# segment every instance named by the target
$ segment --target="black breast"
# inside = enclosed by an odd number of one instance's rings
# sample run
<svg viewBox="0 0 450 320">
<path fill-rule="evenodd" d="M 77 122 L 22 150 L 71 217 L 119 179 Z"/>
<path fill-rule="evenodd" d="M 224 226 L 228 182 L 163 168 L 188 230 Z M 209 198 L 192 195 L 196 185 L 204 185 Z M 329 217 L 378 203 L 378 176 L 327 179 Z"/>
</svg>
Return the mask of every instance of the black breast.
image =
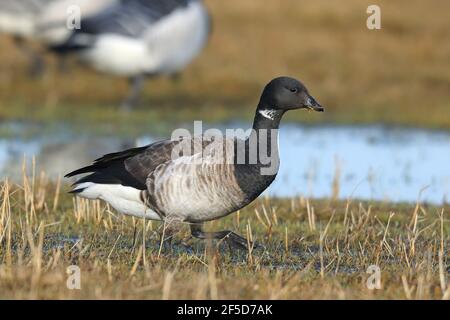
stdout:
<svg viewBox="0 0 450 320">
<path fill-rule="evenodd" d="M 261 166 L 256 164 L 252 165 L 248 164 L 235 165 L 235 169 L 234 173 L 236 181 L 240 188 L 246 196 L 248 202 L 252 201 L 258 197 L 263 191 L 267 189 L 274 180 L 277 174 L 271 175 L 265 175 L 261 174 Z"/>
<path fill-rule="evenodd" d="M 234 173 L 236 181 L 240 188 L 246 196 L 248 202 L 252 201 L 258 197 L 263 191 L 267 189 L 274 180 L 277 174 L 278 166 L 276 169 L 277 171 L 272 174 L 267 174 L 267 170 L 263 170 L 264 168 L 268 169 L 267 165 L 262 164 L 259 158 L 259 153 L 257 149 L 254 150 L 250 148 L 250 140 L 246 139 L 243 146 L 238 144 L 238 140 L 235 141 L 234 152 L 234 161 L 235 169 Z M 272 155 L 272 160 L 279 163 L 278 149 L 276 149 L 276 153 Z M 243 151 L 245 161 L 239 158 L 239 150 L 242 158 L 242 153 Z M 268 151 L 270 152 L 270 142 L 269 142 Z"/>
</svg>

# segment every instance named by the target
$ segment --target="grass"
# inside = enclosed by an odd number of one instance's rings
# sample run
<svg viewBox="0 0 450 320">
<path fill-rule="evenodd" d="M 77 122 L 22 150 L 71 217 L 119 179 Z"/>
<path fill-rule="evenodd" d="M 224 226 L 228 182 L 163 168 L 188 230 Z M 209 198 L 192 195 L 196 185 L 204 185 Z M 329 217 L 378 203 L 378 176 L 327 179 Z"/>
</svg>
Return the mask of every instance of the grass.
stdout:
<svg viewBox="0 0 450 320">
<path fill-rule="evenodd" d="M 264 245 L 264 249 L 230 252 L 225 244 L 203 242 L 190 239 L 187 225 L 180 228 L 171 247 L 160 243 L 161 223 L 120 216 L 103 203 L 76 199 L 67 194 L 67 186 L 50 180 L 41 174 L 23 178 L 20 186 L 5 180 L 0 184 L 0 298 L 112 299 L 235 299 L 446 299 L 450 299 L 449 272 L 450 208 L 425 205 L 394 204 L 385 202 L 338 201 L 332 199 L 314 200 L 302 197 L 287 199 L 261 198 L 241 211 L 206 226 L 211 230 L 232 229 Z M 141 104 L 134 113 L 121 114 L 116 107 L 126 92 L 126 80 L 96 73 L 71 61 L 69 71 L 59 71 L 54 56 L 45 55 L 50 68 L 39 80 L 27 77 L 27 60 L 6 36 L 0 36 L 0 121 L 22 120 L 46 123 L 61 121 L 106 127 L 116 134 L 125 127 L 172 127 L 171 123 L 190 122 L 196 119 L 218 122 L 239 118 L 250 121 L 262 87 L 270 78 L 283 74 L 292 75 L 304 80 L 313 95 L 328 108 L 324 115 L 293 113 L 287 116 L 291 121 L 314 123 L 384 123 L 449 129 L 450 45 L 448 14 L 450 1 L 436 0 L 431 4 L 418 0 L 378 1 L 382 11 L 382 30 L 370 31 L 365 27 L 366 7 L 373 2 L 363 0 L 333 1 L 268 0 L 226 1 L 206 0 L 214 19 L 214 31 L 207 49 L 176 81 L 162 77 L 148 82 Z M 77 265 L 81 271 L 81 290 L 68 290 L 67 267 Z M 370 274 L 366 272 L 372 264 L 381 268 L 381 289 L 369 290 L 366 284 Z"/>
<path fill-rule="evenodd" d="M 0 185 L 0 299 L 106 299 L 257 299 L 450 299 L 448 244 L 450 238 L 449 207 L 435 207 L 424 204 L 410 205 L 372 202 L 320 200 L 312 200 L 305 198 L 279 199 L 261 198 L 238 213 L 208 224 L 210 230 L 232 229 L 257 241 L 266 248 L 246 251 L 229 250 L 224 244 L 203 242 L 189 238 L 188 228 L 184 226 L 179 230 L 171 247 L 160 243 L 158 234 L 163 226 L 159 223 L 121 216 L 102 203 L 73 198 L 65 192 L 67 187 L 57 182 L 50 182 L 43 174 L 24 178 L 20 185 L 14 185 L 6 180 Z M 66 285 L 68 279 L 67 268 L 72 265 L 79 266 L 81 274 L 81 290 L 69 290 Z M 366 271 L 373 264 L 381 269 L 381 289 L 369 290 L 366 284 L 370 275 Z"/>
<path fill-rule="evenodd" d="M 450 118 L 446 116 L 450 108 L 449 88 L 450 84 L 450 33 L 447 13 L 450 9 L 450 2 L 443 0 L 434 0 L 431 4 L 418 0 L 378 1 L 382 15 L 382 30 L 372 31 L 366 28 L 366 7 L 373 3 L 367 0 L 329 1 L 268 0 L 263 4 L 257 0 L 240 1 L 236 0 L 220 1 L 206 0 L 213 17 L 213 33 L 208 48 L 187 68 L 178 81 L 162 78 L 149 81 L 142 102 L 137 111 L 127 115 L 121 114 L 116 107 L 126 92 L 126 80 L 93 72 L 72 62 L 68 71 L 58 71 L 54 57 L 47 55 L 50 70 L 40 79 L 31 79 L 26 75 L 27 60 L 6 36 L 0 37 L 0 119 L 30 120 L 51 122 L 55 120 L 112 124 L 127 123 L 146 125 L 164 122 L 190 122 L 196 118 L 214 122 L 238 118 L 251 120 L 262 86 L 272 77 L 284 74 L 296 76 L 305 82 L 314 96 L 328 108 L 324 115 L 293 113 L 288 116 L 291 121 L 314 123 L 330 122 L 337 123 L 382 123 L 450 129 Z"/>
</svg>

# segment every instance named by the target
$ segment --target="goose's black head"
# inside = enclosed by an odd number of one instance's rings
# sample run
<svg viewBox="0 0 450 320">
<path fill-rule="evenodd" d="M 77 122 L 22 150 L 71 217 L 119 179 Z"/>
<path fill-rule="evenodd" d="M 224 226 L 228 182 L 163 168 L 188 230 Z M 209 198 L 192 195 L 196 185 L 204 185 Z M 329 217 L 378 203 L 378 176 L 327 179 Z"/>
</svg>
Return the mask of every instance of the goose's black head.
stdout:
<svg viewBox="0 0 450 320">
<path fill-rule="evenodd" d="M 278 77 L 269 82 L 265 87 L 261 96 L 260 102 L 258 106 L 258 111 L 270 113 L 283 113 L 289 110 L 306 108 L 307 109 L 323 112 L 324 108 L 311 96 L 305 86 L 299 81 L 293 78 L 287 77 Z"/>
</svg>

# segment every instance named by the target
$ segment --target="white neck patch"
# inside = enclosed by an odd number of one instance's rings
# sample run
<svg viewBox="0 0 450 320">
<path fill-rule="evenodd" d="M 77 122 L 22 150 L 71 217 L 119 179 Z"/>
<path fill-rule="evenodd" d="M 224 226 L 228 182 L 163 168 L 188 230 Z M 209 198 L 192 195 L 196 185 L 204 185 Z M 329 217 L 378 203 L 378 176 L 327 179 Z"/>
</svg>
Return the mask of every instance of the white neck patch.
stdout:
<svg viewBox="0 0 450 320">
<path fill-rule="evenodd" d="M 273 109 L 267 109 L 263 110 L 259 110 L 258 112 L 264 117 L 271 120 L 275 120 L 276 114 L 277 116 L 278 111 Z"/>
</svg>

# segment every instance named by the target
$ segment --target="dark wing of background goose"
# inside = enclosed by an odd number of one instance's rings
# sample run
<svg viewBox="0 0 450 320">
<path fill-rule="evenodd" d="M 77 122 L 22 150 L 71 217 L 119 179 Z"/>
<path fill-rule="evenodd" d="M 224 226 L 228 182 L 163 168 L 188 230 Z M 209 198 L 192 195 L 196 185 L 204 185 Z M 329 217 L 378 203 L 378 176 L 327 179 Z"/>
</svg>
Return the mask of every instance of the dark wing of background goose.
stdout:
<svg viewBox="0 0 450 320">
<path fill-rule="evenodd" d="M 142 88 L 144 77 L 162 74 L 174 74 L 183 69 L 194 57 L 198 55 L 206 43 L 209 35 L 209 16 L 201 0 L 122 0 L 117 3 L 108 7 L 96 15 L 82 19 L 80 29 L 74 30 L 66 42 L 52 46 L 53 51 L 60 53 L 74 53 L 97 70 L 130 78 L 132 86 L 130 96 L 124 101 L 123 105 L 127 110 L 135 103 Z"/>
</svg>

